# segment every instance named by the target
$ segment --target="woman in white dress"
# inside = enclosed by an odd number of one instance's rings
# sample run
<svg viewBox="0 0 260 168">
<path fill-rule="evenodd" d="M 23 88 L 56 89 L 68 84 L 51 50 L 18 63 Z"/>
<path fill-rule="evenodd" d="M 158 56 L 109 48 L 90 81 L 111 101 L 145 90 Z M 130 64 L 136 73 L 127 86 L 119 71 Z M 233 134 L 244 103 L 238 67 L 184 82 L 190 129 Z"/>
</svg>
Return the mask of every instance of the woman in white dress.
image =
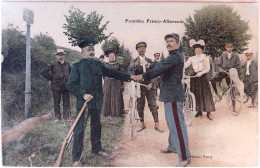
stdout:
<svg viewBox="0 0 260 168">
<path fill-rule="evenodd" d="M 196 42 L 193 38 L 191 41 L 190 39 L 190 46 L 194 49 L 195 55 L 196 56 L 189 57 L 187 61 L 185 62 L 184 67 L 185 69 L 192 65 L 193 71 L 193 72 L 191 76 L 195 76 L 195 78 L 191 78 L 191 92 L 193 92 L 195 96 L 196 100 L 196 109 L 197 113 L 195 117 L 197 117 L 202 116 L 202 112 L 207 112 L 207 117 L 209 120 L 213 120 L 210 113 L 216 111 L 212 96 L 208 78 L 207 74 L 210 70 L 209 56 L 206 56 L 203 52 L 205 44 L 203 40 L 200 40 Z"/>
</svg>

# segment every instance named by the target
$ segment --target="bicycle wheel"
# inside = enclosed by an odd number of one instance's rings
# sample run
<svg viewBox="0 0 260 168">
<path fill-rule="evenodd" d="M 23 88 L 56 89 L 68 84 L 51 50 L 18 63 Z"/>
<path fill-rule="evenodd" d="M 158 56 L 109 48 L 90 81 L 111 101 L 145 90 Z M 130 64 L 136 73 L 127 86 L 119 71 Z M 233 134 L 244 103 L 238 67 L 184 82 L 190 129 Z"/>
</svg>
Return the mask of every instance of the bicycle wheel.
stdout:
<svg viewBox="0 0 260 168">
<path fill-rule="evenodd" d="M 239 92 L 235 86 L 232 86 L 230 90 L 230 94 L 232 106 L 232 114 L 235 116 L 239 115 L 241 111 L 242 107 L 242 98 Z"/>
<path fill-rule="evenodd" d="M 184 112 L 186 124 L 189 126 L 191 126 L 196 114 L 196 102 L 194 94 L 190 92 L 191 93 L 187 93 L 186 95 L 186 99 L 184 105 Z"/>
</svg>

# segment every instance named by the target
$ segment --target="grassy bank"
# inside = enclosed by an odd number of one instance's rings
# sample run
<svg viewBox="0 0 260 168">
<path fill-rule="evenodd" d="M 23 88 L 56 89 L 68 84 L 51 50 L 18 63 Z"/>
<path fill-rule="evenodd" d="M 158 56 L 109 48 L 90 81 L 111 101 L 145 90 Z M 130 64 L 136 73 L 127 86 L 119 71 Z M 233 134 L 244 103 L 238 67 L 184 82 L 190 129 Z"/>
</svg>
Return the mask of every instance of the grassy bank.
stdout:
<svg viewBox="0 0 260 168">
<path fill-rule="evenodd" d="M 36 167 L 34 166 L 41 167 L 52 166 L 55 162 L 59 152 L 63 139 L 66 135 L 69 128 L 69 124 L 64 122 L 56 123 L 49 121 L 45 123 L 40 127 L 30 130 L 24 138 L 20 141 L 16 142 L 12 142 L 7 148 L 3 150 L 3 166 L 31 166 Z M 118 141 L 117 137 L 120 135 L 124 121 L 124 118 L 113 118 L 109 117 L 105 118 L 103 116 L 101 120 L 102 126 L 102 146 L 108 153 L 113 154 L 118 150 L 117 145 Z M 90 129 L 88 122 L 85 132 L 84 144 L 84 148 L 81 161 L 82 161 L 84 165 L 96 167 L 105 166 L 112 166 L 113 162 L 113 158 L 105 158 L 91 154 Z M 72 142 L 69 147 L 65 152 L 63 159 L 63 166 L 69 167 L 72 166 Z M 34 157 L 30 157 L 31 163 L 28 158 L 34 154 Z"/>
</svg>

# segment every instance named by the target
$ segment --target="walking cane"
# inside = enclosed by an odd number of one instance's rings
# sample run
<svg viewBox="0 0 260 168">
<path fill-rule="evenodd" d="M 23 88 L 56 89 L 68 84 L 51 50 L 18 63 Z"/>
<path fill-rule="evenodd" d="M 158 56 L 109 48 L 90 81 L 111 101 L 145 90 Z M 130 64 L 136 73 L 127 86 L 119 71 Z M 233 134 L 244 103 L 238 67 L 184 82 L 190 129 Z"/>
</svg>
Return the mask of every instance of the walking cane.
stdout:
<svg viewBox="0 0 260 168">
<path fill-rule="evenodd" d="M 86 101 L 85 102 L 79 113 L 69 130 L 64 140 L 63 141 L 60 152 L 56 161 L 54 165 L 52 166 L 55 167 L 60 167 L 62 164 L 62 158 L 64 154 L 64 152 L 68 147 L 73 136 L 73 131 L 80 118 L 84 111 L 87 105 L 87 102 L 90 101 L 90 100 Z M 88 118 L 88 110 L 86 110 L 87 116 L 87 120 Z"/>
</svg>

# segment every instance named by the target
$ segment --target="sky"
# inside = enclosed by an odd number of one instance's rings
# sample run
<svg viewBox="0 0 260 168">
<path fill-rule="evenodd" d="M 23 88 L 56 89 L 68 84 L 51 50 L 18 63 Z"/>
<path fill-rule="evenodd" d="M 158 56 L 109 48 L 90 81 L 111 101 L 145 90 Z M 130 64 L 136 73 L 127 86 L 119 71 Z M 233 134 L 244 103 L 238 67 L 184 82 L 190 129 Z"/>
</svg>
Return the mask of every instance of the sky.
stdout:
<svg viewBox="0 0 260 168">
<path fill-rule="evenodd" d="M 80 47 L 74 47 L 69 43 L 68 38 L 63 32 L 65 31 L 62 27 L 66 21 L 64 15 L 68 15 L 68 10 L 73 7 L 78 8 L 82 11 L 88 14 L 92 11 L 97 11 L 98 14 L 104 15 L 103 24 L 107 21 L 110 21 L 107 27 L 106 34 L 113 32 L 111 37 L 115 37 L 129 49 L 135 58 L 138 54 L 135 48 L 136 43 L 143 41 L 147 42 L 147 49 L 146 56 L 153 59 L 153 54 L 157 52 L 162 52 L 166 55 L 168 53 L 166 49 L 164 38 L 166 34 L 174 32 L 183 37 L 185 29 L 183 22 L 189 15 L 193 16 L 195 10 L 198 10 L 209 5 L 224 5 L 232 7 L 234 11 L 238 12 L 243 20 L 249 21 L 250 28 L 248 33 L 252 34 L 253 38 L 249 42 L 248 48 L 257 53 L 258 43 L 258 3 L 196 3 L 164 2 L 2 2 L 1 12 L 2 14 L 2 28 L 5 28 L 9 23 L 19 27 L 19 29 L 26 32 L 26 23 L 23 19 L 23 8 L 28 8 L 34 12 L 34 22 L 31 26 L 31 37 L 32 37 L 40 33 L 46 33 L 54 38 L 56 45 L 73 49 L 74 50 L 80 51 Z M 170 20 L 179 21 L 183 23 L 155 23 L 147 22 L 148 18 L 150 20 Z M 101 49 L 101 44 L 95 46 L 96 56 L 99 57 L 103 52 Z M 133 20 L 143 20 L 145 23 L 133 23 Z M 131 19 L 131 23 L 126 21 Z"/>
</svg>

